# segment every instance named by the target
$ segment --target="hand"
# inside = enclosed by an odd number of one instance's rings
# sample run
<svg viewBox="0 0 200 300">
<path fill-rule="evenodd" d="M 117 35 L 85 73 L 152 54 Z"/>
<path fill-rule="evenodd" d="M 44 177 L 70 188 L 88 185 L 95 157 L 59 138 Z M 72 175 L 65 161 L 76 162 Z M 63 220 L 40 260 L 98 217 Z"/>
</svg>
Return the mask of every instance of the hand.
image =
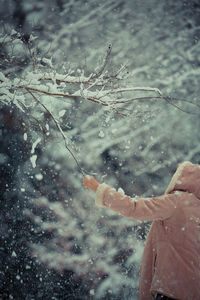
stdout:
<svg viewBox="0 0 200 300">
<path fill-rule="evenodd" d="M 84 176 L 83 180 L 83 184 L 86 189 L 89 189 L 95 192 L 96 192 L 97 189 L 99 185 L 98 181 L 93 177 L 88 175 L 87 175 L 85 176 Z"/>
</svg>

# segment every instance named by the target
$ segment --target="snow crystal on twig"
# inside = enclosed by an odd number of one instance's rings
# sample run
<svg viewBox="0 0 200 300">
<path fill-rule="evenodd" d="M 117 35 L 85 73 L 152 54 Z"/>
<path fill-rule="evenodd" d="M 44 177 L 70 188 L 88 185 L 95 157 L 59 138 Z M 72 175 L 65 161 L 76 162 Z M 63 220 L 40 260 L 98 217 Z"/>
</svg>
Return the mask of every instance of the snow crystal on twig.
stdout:
<svg viewBox="0 0 200 300">
<path fill-rule="evenodd" d="M 41 138 L 38 138 L 32 145 L 31 153 L 33 154 L 35 151 L 35 149 L 41 140 Z"/>
<path fill-rule="evenodd" d="M 36 166 L 37 155 L 32 155 L 34 156 L 31 156 L 30 160 L 32 164 L 32 167 L 35 168 Z"/>
</svg>

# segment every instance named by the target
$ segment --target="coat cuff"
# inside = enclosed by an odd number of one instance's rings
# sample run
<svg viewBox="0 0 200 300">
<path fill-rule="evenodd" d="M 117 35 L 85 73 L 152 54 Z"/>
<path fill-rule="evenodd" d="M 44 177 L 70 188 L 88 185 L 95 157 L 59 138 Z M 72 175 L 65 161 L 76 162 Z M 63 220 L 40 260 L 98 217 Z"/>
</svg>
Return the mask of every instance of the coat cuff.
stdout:
<svg viewBox="0 0 200 300">
<path fill-rule="evenodd" d="M 110 187 L 106 184 L 104 183 L 101 184 L 99 184 L 99 185 L 96 192 L 96 205 L 99 206 L 104 206 L 103 203 L 103 197 L 104 191 L 108 188 Z"/>
</svg>

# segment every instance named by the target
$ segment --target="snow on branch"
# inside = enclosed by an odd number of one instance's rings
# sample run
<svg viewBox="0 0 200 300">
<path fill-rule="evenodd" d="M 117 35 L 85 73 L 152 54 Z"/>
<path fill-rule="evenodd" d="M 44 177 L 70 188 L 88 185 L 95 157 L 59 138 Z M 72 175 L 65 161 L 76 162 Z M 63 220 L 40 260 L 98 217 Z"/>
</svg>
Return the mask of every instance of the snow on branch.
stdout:
<svg viewBox="0 0 200 300">
<path fill-rule="evenodd" d="M 129 116 L 133 114 L 135 109 L 134 102 L 137 101 L 163 100 L 167 103 L 185 112 L 189 112 L 179 107 L 175 102 L 180 99 L 178 99 L 162 95 L 161 91 L 157 88 L 151 87 L 134 87 L 128 78 L 126 66 L 122 65 L 115 73 L 108 71 L 108 63 L 111 55 L 112 47 L 109 45 L 101 65 L 96 68 L 96 71 L 90 73 L 86 70 L 67 70 L 67 68 L 58 71 L 53 64 L 52 59 L 44 58 L 40 59 L 39 57 L 33 55 L 34 51 L 31 51 L 30 43 L 28 46 L 28 52 L 31 57 L 32 63 L 32 71 L 31 66 L 24 68 L 23 72 L 13 72 L 9 74 L 0 73 L 0 101 L 9 105 L 15 104 L 23 113 L 28 114 L 33 118 L 38 119 L 35 115 L 35 111 L 46 112 L 55 125 L 63 140 L 66 148 L 73 158 L 82 173 L 84 173 L 68 144 L 67 138 L 55 114 L 55 107 L 59 106 L 58 100 L 63 100 L 63 105 L 67 107 L 69 103 L 73 106 L 79 104 L 79 101 L 84 101 L 99 105 L 121 116 Z M 8 36 L 0 39 L 2 44 L 7 50 L 11 49 L 12 61 L 15 54 L 15 47 L 22 47 L 22 41 L 17 37 L 12 38 Z M 188 101 L 193 105 L 197 105 Z"/>
</svg>

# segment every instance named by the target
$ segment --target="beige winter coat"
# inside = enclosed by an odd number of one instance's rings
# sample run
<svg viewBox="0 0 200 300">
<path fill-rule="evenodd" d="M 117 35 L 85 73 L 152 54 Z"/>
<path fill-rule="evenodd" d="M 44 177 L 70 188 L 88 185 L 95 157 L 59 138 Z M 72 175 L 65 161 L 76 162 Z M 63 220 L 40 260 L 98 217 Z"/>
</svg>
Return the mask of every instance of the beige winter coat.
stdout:
<svg viewBox="0 0 200 300">
<path fill-rule="evenodd" d="M 116 191 L 105 184 L 98 185 L 97 193 L 97 197 L 96 201 L 97 205 L 108 207 L 118 213 L 130 219 L 143 220 L 149 220 L 153 221 L 147 240 L 143 255 L 141 267 L 140 288 L 140 300 L 152 300 L 155 293 L 160 293 L 172 298 L 182 300 L 200 300 L 200 166 L 188 162 L 184 162 L 179 166 L 170 183 L 164 195 L 158 197 L 148 198 L 131 198 Z"/>
</svg>

